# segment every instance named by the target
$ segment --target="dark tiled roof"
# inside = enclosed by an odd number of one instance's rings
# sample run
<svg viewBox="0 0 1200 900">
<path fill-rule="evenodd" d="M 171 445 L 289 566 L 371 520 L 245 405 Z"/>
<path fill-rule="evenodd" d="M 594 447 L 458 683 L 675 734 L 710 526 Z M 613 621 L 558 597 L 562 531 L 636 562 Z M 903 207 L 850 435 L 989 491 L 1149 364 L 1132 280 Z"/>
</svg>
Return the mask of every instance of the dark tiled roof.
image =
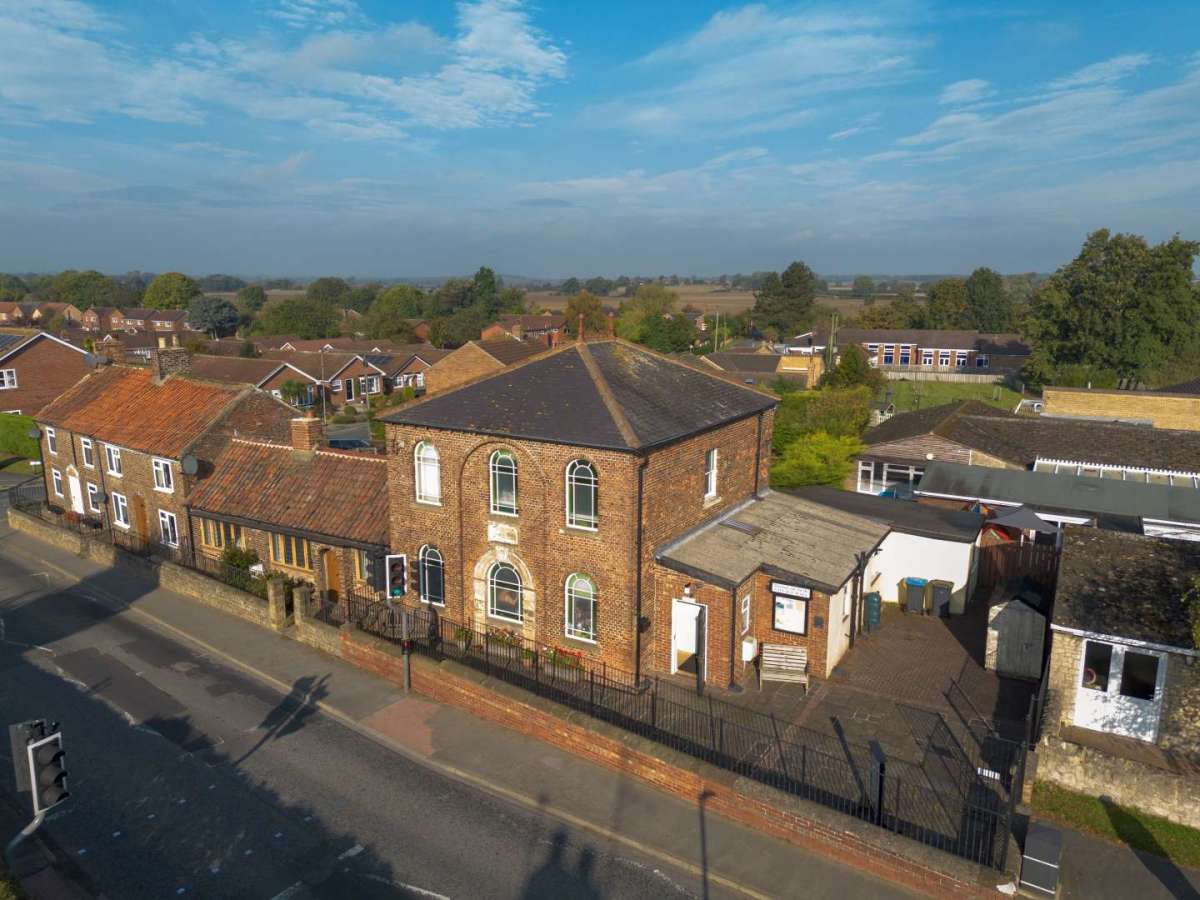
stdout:
<svg viewBox="0 0 1200 900">
<path fill-rule="evenodd" d="M 149 370 L 110 365 L 89 375 L 58 397 L 39 414 L 38 421 L 123 447 L 178 459 L 186 448 L 218 419 L 240 392 L 231 388 L 175 376 L 156 385 Z"/>
<path fill-rule="evenodd" d="M 968 415 L 1017 418 L 1014 415 L 974 400 L 966 400 L 898 414 L 866 432 L 863 439 L 867 445 L 896 441 L 927 434 L 936 434 L 940 436 L 960 417 Z"/>
<path fill-rule="evenodd" d="M 264 350 L 261 357 L 288 363 L 314 380 L 330 379 L 339 371 L 359 356 L 357 354 L 339 351 L 321 352 L 274 350 Z"/>
<path fill-rule="evenodd" d="M 774 354 L 716 352 L 707 354 L 705 358 L 723 370 L 734 372 L 748 372 L 758 374 L 771 374 L 777 372 L 781 356 Z"/>
<path fill-rule="evenodd" d="M 234 356 L 195 355 L 192 360 L 191 374 L 199 378 L 231 384 L 247 384 L 256 385 L 281 366 L 281 361 L 263 358 L 245 358 Z"/>
<path fill-rule="evenodd" d="M 1200 543 L 1154 538 L 1071 525 L 1066 529 L 1062 550 L 1053 618 L 1055 625 L 1193 650 L 1196 646 L 1191 625 L 1190 609 L 1184 599 L 1200 569 Z"/>
<path fill-rule="evenodd" d="M 545 347 L 538 344 L 531 344 L 509 338 L 494 340 L 479 340 L 472 342 L 489 355 L 504 365 L 511 365 L 546 351 Z"/>
<path fill-rule="evenodd" d="M 830 487 L 808 487 L 786 492 L 810 501 L 888 524 L 896 531 L 919 536 L 962 542 L 972 542 L 978 535 L 985 521 L 984 516 L 978 513 L 949 509 L 885 497 L 835 489 Z"/>
<path fill-rule="evenodd" d="M 145 318 L 153 320 L 174 322 L 186 319 L 188 314 L 186 310 L 178 309 L 154 309 L 145 311 L 148 313 Z"/>
<path fill-rule="evenodd" d="M 511 329 L 513 325 L 520 324 L 522 329 L 526 331 L 565 327 L 566 319 L 565 315 L 559 314 L 547 314 L 545 315 L 502 315 L 497 322 L 507 329 Z"/>
<path fill-rule="evenodd" d="M 323 450 L 304 454 L 285 446 L 234 439 L 216 462 L 213 471 L 194 492 L 190 503 L 197 512 L 239 518 L 348 541 L 380 545 L 388 544 L 387 468 L 384 456 L 362 456 Z"/>
<path fill-rule="evenodd" d="M 149 308 L 128 308 L 122 310 L 123 317 L 127 319 L 150 319 L 157 311 Z"/>
<path fill-rule="evenodd" d="M 1195 395 L 1200 396 L 1200 378 L 1162 388 L 1155 393 L 1165 393 Z"/>
<path fill-rule="evenodd" d="M 977 348 L 980 352 L 996 355 L 1007 356 L 1029 356 L 1032 351 L 1032 346 L 1017 333 L 980 333 L 978 337 Z"/>
<path fill-rule="evenodd" d="M 565 444 L 635 451 L 671 441 L 774 407 L 776 398 L 732 383 L 715 373 L 709 374 L 679 364 L 646 349 L 622 341 L 608 340 L 584 344 L 572 343 L 529 362 L 434 396 L 384 417 L 389 422 L 526 438 Z"/>
</svg>

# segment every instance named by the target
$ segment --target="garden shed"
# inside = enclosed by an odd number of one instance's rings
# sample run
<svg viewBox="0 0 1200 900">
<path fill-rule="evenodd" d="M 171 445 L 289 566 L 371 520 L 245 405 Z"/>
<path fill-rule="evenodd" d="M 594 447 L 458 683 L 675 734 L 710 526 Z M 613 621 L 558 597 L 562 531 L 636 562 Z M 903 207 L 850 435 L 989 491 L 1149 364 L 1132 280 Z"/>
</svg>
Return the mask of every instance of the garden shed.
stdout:
<svg viewBox="0 0 1200 900">
<path fill-rule="evenodd" d="M 1046 616 L 1020 595 L 1010 596 L 990 606 L 988 614 L 988 625 L 985 660 L 985 667 L 1001 676 L 1037 680 L 1041 678 L 1047 625 Z"/>
</svg>

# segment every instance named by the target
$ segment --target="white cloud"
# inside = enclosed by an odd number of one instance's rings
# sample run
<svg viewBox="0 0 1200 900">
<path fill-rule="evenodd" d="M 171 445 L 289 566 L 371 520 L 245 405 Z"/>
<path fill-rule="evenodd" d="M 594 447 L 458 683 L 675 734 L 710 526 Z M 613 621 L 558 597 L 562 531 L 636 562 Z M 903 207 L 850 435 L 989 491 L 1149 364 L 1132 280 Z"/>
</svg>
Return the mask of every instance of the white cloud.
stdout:
<svg viewBox="0 0 1200 900">
<path fill-rule="evenodd" d="M 961 105 L 975 102 L 983 99 L 991 93 L 989 81 L 978 79 L 969 79 L 952 83 L 944 88 L 939 98 L 939 103 L 943 105 Z"/>
<path fill-rule="evenodd" d="M 255 154 L 250 151 L 227 147 L 214 142 L 197 141 L 195 142 L 178 142 L 171 145 L 171 149 L 178 152 L 220 156 L 232 160 L 251 159 Z"/>
<path fill-rule="evenodd" d="M 1096 85 L 1106 85 L 1114 83 L 1152 62 L 1152 57 L 1145 53 L 1122 55 L 1084 67 L 1069 75 L 1051 82 L 1049 87 L 1053 90 L 1063 90 Z"/>
<path fill-rule="evenodd" d="M 362 20 L 363 16 L 357 4 L 351 0 L 278 0 L 277 4 L 267 14 L 294 28 L 313 28 L 343 26 Z"/>
<path fill-rule="evenodd" d="M 828 136 L 829 140 L 838 141 L 860 134 L 878 130 L 882 127 L 878 124 L 881 117 L 881 113 L 875 112 L 862 117 L 854 124 L 846 128 L 833 133 Z"/>
</svg>

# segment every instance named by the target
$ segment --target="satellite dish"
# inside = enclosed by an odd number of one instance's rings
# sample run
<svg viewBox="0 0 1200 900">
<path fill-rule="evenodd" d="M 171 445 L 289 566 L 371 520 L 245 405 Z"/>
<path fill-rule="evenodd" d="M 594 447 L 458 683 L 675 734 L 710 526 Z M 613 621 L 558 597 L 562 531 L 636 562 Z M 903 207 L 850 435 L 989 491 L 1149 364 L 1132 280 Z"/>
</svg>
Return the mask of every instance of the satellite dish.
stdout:
<svg viewBox="0 0 1200 900">
<path fill-rule="evenodd" d="M 181 459 L 181 468 L 184 474 L 191 476 L 196 474 L 198 470 L 198 460 L 194 455 L 188 454 Z"/>
</svg>

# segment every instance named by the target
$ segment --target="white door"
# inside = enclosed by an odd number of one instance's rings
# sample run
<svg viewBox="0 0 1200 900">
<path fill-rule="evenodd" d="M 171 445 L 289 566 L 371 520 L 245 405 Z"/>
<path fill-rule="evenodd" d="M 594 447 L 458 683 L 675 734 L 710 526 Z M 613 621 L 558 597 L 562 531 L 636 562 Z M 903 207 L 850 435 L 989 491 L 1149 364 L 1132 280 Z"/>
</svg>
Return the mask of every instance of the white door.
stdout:
<svg viewBox="0 0 1200 900">
<path fill-rule="evenodd" d="M 1161 653 L 1088 639 L 1084 644 L 1074 711 L 1074 723 L 1081 727 L 1151 742 L 1156 741 L 1167 669 L 1167 658 Z"/>
<path fill-rule="evenodd" d="M 683 600 L 673 600 L 671 669 L 672 673 L 682 670 L 694 674 L 701 658 L 697 656 L 697 628 L 702 606 Z"/>
<path fill-rule="evenodd" d="M 83 514 L 85 510 L 82 489 L 80 480 L 77 474 L 69 474 L 68 478 L 69 484 L 69 490 L 72 510 L 76 513 Z"/>
</svg>

